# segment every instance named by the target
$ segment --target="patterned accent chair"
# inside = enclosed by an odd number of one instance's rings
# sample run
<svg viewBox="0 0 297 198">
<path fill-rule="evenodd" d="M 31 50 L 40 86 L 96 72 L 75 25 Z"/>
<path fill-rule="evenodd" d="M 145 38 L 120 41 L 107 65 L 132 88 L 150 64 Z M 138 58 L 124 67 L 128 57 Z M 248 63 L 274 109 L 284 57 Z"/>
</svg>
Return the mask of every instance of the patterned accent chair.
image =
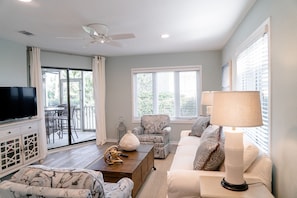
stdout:
<svg viewBox="0 0 297 198">
<path fill-rule="evenodd" d="M 169 153 L 170 152 L 169 143 L 169 137 L 171 129 L 170 125 L 169 127 L 170 121 L 170 117 L 167 115 L 157 114 L 159 115 L 144 115 L 141 117 L 141 121 L 140 126 L 136 127 L 132 131 L 138 138 L 141 144 L 153 144 L 154 146 L 154 157 L 156 158 L 160 158 L 165 159 Z"/>
<path fill-rule="evenodd" d="M 11 198 L 52 198 L 57 197 L 62 198 L 66 197 L 77 198 L 111 198 L 115 197 L 120 198 L 130 198 L 134 184 L 132 180 L 128 178 L 122 178 L 116 183 L 112 183 L 104 182 L 102 172 L 84 169 L 58 168 L 49 168 L 42 165 L 33 165 L 21 169 L 12 176 L 10 180 L 6 180 L 0 183 L 0 197 Z"/>
</svg>

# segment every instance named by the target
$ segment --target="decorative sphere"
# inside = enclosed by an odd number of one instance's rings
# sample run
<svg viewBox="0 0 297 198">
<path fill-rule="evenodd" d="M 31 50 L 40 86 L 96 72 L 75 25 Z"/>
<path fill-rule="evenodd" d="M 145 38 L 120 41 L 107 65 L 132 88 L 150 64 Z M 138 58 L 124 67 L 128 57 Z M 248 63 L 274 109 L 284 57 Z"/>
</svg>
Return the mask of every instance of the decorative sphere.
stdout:
<svg viewBox="0 0 297 198">
<path fill-rule="evenodd" d="M 126 134 L 122 137 L 119 143 L 120 148 L 126 151 L 133 151 L 137 149 L 140 144 L 140 142 L 138 138 L 133 134 L 131 130 L 128 130 Z"/>
</svg>

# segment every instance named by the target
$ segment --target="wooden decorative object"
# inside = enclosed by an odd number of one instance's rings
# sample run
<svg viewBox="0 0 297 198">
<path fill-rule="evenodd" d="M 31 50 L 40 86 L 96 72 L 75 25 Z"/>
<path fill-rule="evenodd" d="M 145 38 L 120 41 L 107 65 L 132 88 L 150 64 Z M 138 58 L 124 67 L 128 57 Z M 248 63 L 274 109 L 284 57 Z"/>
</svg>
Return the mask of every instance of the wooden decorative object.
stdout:
<svg viewBox="0 0 297 198">
<path fill-rule="evenodd" d="M 104 159 L 105 163 L 108 163 L 106 164 L 111 165 L 115 163 L 123 163 L 123 160 L 119 157 L 121 153 L 122 152 L 118 150 L 118 146 L 114 145 L 112 146 L 111 146 L 107 149 L 106 150 L 104 154 Z"/>
</svg>

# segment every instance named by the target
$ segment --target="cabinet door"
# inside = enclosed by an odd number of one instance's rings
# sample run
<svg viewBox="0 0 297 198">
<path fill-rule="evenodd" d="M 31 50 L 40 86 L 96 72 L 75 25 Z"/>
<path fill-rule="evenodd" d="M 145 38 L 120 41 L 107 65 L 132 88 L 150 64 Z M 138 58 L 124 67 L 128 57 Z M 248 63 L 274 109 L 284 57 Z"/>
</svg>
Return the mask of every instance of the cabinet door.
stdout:
<svg viewBox="0 0 297 198">
<path fill-rule="evenodd" d="M 23 138 L 23 151 L 24 163 L 28 163 L 26 162 L 31 161 L 39 157 L 39 147 L 38 136 L 38 132 L 33 132 L 35 133 L 26 134 L 22 136 Z"/>
<path fill-rule="evenodd" d="M 1 140 L 0 142 L 1 160 L 1 172 L 10 170 L 18 166 L 23 164 L 21 155 L 21 140 L 20 136 L 16 136 L 18 137 L 9 138 L 5 140 Z"/>
</svg>

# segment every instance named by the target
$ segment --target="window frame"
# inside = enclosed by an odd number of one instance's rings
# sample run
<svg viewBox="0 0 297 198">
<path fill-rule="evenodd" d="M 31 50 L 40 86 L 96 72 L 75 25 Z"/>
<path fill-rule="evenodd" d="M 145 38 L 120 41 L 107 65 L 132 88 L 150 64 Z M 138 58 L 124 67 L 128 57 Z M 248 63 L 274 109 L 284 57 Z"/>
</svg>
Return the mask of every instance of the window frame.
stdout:
<svg viewBox="0 0 297 198">
<path fill-rule="evenodd" d="M 233 78 L 235 83 L 235 89 L 237 90 L 241 90 L 238 83 L 239 79 L 237 79 L 238 70 L 237 59 L 241 53 L 247 49 L 251 46 L 257 41 L 265 34 L 267 34 L 268 38 L 268 58 L 267 56 L 268 64 L 268 95 L 268 107 L 267 105 L 268 111 L 267 115 L 268 119 L 268 123 L 267 127 L 269 138 L 268 136 L 267 152 L 264 148 L 263 150 L 261 143 L 258 143 L 253 140 L 253 137 L 251 137 L 247 134 L 246 136 L 258 146 L 262 152 L 267 153 L 265 154 L 270 155 L 271 151 L 271 55 L 270 40 L 271 36 L 270 29 L 270 18 L 268 18 L 242 43 L 236 51 L 235 55 L 232 61 L 234 64 Z M 251 128 L 251 130 L 258 130 L 255 128 Z M 258 128 L 263 129 L 262 127 L 258 127 Z"/>
<path fill-rule="evenodd" d="M 193 71 L 197 71 L 197 80 L 196 84 L 197 92 L 197 116 L 195 117 L 184 118 L 182 117 L 177 117 L 171 118 L 171 122 L 174 123 L 193 123 L 193 119 L 194 120 L 199 116 L 201 109 L 200 104 L 202 88 L 202 66 L 200 65 L 192 65 L 188 66 L 172 66 L 158 67 L 138 68 L 132 68 L 131 71 L 131 90 L 132 106 L 132 123 L 139 123 L 140 121 L 140 117 L 136 117 L 135 114 L 136 91 L 135 80 L 136 80 L 134 75 L 138 73 L 147 73 L 168 72 L 178 72 Z M 175 74 L 174 80 L 176 83 L 176 76 Z M 175 96 L 175 99 L 180 97 Z M 155 90 L 155 87 L 153 87 L 153 90 Z"/>
</svg>

